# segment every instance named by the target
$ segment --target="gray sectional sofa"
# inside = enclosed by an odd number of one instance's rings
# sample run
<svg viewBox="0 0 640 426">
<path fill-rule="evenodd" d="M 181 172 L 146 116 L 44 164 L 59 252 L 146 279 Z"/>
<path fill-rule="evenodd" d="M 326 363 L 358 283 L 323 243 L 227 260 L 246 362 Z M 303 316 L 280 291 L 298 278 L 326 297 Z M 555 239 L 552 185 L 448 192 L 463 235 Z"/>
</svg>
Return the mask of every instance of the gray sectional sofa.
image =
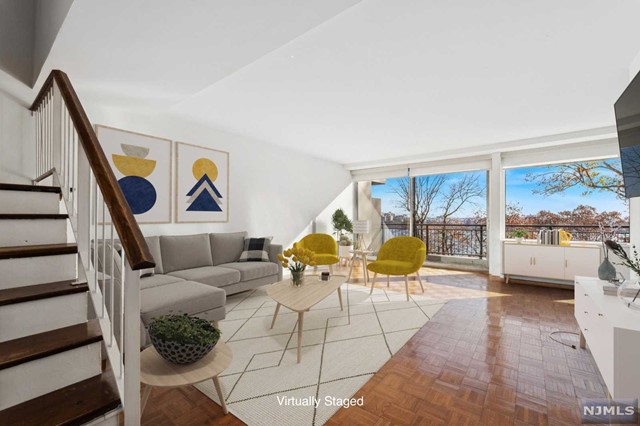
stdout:
<svg viewBox="0 0 640 426">
<path fill-rule="evenodd" d="M 282 252 L 282 246 L 271 244 L 269 254 L 270 262 L 237 262 L 243 250 L 246 232 L 145 237 L 157 267 L 152 271 L 142 271 L 141 286 L 141 340 L 144 347 L 150 344 L 146 329 L 151 320 L 158 316 L 173 313 L 185 313 L 213 321 L 224 319 L 226 296 L 282 280 L 282 268 L 277 258 L 277 254 Z"/>
</svg>

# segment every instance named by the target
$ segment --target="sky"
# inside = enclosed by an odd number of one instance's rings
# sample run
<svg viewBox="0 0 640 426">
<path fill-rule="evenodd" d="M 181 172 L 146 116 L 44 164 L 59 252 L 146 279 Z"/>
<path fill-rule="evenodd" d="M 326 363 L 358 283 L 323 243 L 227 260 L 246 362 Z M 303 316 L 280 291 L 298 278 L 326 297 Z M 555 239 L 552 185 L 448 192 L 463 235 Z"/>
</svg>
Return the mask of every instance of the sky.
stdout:
<svg viewBox="0 0 640 426">
<path fill-rule="evenodd" d="M 605 211 L 621 211 L 624 217 L 628 215 L 628 206 L 611 192 L 594 192 L 587 197 L 582 196 L 583 188 L 576 187 L 568 189 L 562 193 L 549 196 L 544 196 L 533 192 L 539 185 L 525 180 L 527 173 L 544 172 L 550 171 L 548 166 L 538 166 L 506 170 L 506 203 L 518 203 L 522 208 L 524 214 L 534 214 L 541 210 L 547 210 L 557 212 L 565 210 L 572 210 L 580 204 L 587 204 L 595 207 L 598 212 Z M 399 179 L 387 179 L 385 185 L 372 185 L 372 197 L 382 198 L 382 211 L 399 214 L 408 213 L 397 207 L 398 198 L 389 188 Z M 483 197 L 476 200 L 477 206 L 470 205 L 462 209 L 456 216 L 460 218 L 470 217 L 479 206 L 486 211 L 486 199 Z M 448 175 L 448 184 L 462 178 L 465 173 L 453 173 Z M 486 185 L 486 172 L 472 172 L 480 177 L 482 185 Z"/>
<path fill-rule="evenodd" d="M 548 166 L 511 169 L 506 171 L 506 199 L 507 203 L 517 202 L 522 208 L 524 214 L 534 214 L 541 210 L 548 210 L 554 212 L 566 210 L 572 210 L 580 204 L 585 204 L 595 207 L 598 212 L 607 211 L 621 211 L 624 217 L 628 215 L 628 209 L 626 203 L 618 199 L 612 192 L 604 191 L 595 191 L 585 197 L 581 194 L 585 191 L 583 187 L 576 187 L 570 188 L 560 193 L 548 196 L 532 193 L 539 185 L 533 182 L 527 182 L 525 178 L 528 173 L 553 171 Z"/>
</svg>

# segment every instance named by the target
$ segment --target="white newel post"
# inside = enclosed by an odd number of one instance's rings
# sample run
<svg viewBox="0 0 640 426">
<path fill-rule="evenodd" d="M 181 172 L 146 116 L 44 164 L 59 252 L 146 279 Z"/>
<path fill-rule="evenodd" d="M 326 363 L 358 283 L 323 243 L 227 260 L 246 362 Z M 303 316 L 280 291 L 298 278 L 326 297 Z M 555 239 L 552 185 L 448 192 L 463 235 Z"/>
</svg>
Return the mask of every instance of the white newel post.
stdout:
<svg viewBox="0 0 640 426">
<path fill-rule="evenodd" d="M 140 275 L 139 271 L 133 271 L 128 263 L 125 259 L 125 278 L 123 287 L 124 307 L 124 321 L 123 325 L 124 333 L 124 346 L 123 353 L 125 354 L 124 375 L 124 390 L 125 426 L 136 426 L 140 424 L 141 413 L 140 394 L 140 293 Z"/>
</svg>

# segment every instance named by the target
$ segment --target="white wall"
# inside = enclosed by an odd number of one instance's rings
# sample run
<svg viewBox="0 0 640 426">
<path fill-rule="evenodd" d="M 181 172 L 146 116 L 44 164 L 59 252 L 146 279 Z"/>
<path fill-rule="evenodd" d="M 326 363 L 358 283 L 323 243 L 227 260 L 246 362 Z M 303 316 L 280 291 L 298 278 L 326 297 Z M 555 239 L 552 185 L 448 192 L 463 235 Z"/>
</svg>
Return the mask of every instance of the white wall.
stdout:
<svg viewBox="0 0 640 426">
<path fill-rule="evenodd" d="M 34 131 L 29 110 L 14 95 L 2 90 L 2 78 L 0 78 L 0 183 L 29 183 L 35 176 L 35 147 L 31 142 L 33 138 Z"/>
<path fill-rule="evenodd" d="M 354 216 L 353 207 L 353 185 L 350 181 L 344 188 L 341 193 L 328 204 L 316 218 L 316 232 L 321 233 L 325 233 L 335 235 L 332 224 L 332 215 L 340 207 L 352 221 Z"/>
<path fill-rule="evenodd" d="M 339 164 L 317 159 L 256 140 L 252 140 L 170 115 L 141 116 L 85 105 L 92 123 L 100 124 L 222 150 L 230 152 L 230 221 L 224 223 L 141 225 L 144 235 L 185 234 L 207 232 L 226 232 L 246 230 L 253 236 L 274 236 L 274 242 L 289 245 L 296 240 L 300 233 L 309 232 L 311 222 L 320 214 L 318 221 L 324 230 L 328 205 L 340 204 L 350 215 L 350 201 L 343 204 L 335 200 L 351 183 L 350 174 Z"/>
<path fill-rule="evenodd" d="M 31 84 L 32 77 L 34 34 L 34 20 L 35 2 L 31 0 L 0 0 L 0 68 L 14 77 L 26 84 Z"/>
<path fill-rule="evenodd" d="M 53 45 L 59 31 L 63 23 L 74 0 L 35 0 L 33 47 L 33 66 L 31 72 L 31 84 L 36 81 Z"/>
</svg>

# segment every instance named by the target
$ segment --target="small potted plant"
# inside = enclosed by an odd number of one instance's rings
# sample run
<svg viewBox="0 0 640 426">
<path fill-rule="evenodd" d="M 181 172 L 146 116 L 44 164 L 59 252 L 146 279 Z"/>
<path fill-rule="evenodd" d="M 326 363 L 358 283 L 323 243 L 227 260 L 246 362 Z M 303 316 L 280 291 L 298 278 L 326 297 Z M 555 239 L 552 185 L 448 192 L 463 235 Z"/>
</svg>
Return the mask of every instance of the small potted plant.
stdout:
<svg viewBox="0 0 640 426">
<path fill-rule="evenodd" d="M 151 323 L 148 330 L 153 345 L 159 354 L 168 361 L 177 364 L 189 364 L 200 360 L 212 350 L 220 339 L 221 334 L 220 330 L 216 328 L 207 320 L 183 314 L 182 315 L 172 314 L 155 318 Z"/>
<path fill-rule="evenodd" d="M 307 266 L 316 266 L 317 264 L 315 260 L 315 253 L 308 249 L 294 246 L 293 248 L 285 250 L 283 254 L 278 254 L 278 258 L 282 264 L 283 268 L 288 268 L 291 274 L 292 285 L 299 286 L 303 284 L 304 276 L 304 272 Z"/>
<path fill-rule="evenodd" d="M 349 258 L 350 256 L 350 252 L 352 248 L 353 244 L 351 239 L 346 235 L 341 235 L 338 244 L 339 253 L 338 254 L 339 258 Z"/>
<path fill-rule="evenodd" d="M 521 229 L 517 229 L 513 231 L 512 232 L 512 237 L 515 239 L 516 243 L 521 243 L 525 240 L 524 239 L 528 234 L 527 230 Z"/>
</svg>

